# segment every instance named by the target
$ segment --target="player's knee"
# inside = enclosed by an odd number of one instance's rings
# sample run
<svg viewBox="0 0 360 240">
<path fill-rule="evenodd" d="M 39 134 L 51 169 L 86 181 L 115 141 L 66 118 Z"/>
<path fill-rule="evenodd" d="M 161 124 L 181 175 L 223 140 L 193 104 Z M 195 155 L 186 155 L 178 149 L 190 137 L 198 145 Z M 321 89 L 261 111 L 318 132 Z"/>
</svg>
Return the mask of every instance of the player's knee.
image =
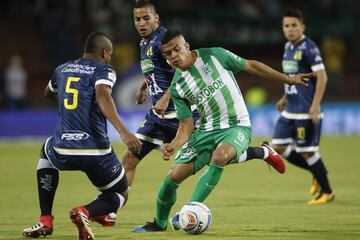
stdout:
<svg viewBox="0 0 360 240">
<path fill-rule="evenodd" d="M 179 184 L 183 181 L 188 177 L 194 173 L 194 167 L 192 163 L 187 163 L 189 164 L 176 164 L 172 166 L 167 176 L 170 180 L 178 184 Z"/>
<path fill-rule="evenodd" d="M 218 149 L 213 152 L 210 162 L 218 166 L 225 166 L 231 159 L 235 157 L 236 153 L 236 150 L 232 148 L 224 148 L 222 149 Z"/>
<path fill-rule="evenodd" d="M 129 151 L 126 151 L 125 155 L 124 155 L 122 160 L 122 164 L 126 172 L 127 171 L 132 170 L 136 168 L 137 164 L 140 162 L 134 154 Z"/>
</svg>

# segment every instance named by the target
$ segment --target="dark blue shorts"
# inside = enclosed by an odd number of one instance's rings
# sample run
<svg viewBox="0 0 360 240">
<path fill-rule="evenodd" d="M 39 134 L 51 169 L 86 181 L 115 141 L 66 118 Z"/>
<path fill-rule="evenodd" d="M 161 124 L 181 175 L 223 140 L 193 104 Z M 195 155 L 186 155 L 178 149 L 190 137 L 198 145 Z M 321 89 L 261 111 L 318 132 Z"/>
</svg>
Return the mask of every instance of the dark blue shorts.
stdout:
<svg viewBox="0 0 360 240">
<path fill-rule="evenodd" d="M 57 169 L 62 170 L 79 170 L 85 172 L 92 183 L 98 190 L 103 191 L 108 189 L 121 181 L 121 187 L 120 192 L 127 190 L 128 186 L 126 175 L 124 170 L 115 153 L 112 148 L 110 153 L 103 155 L 91 156 L 93 155 L 83 155 L 79 156 L 75 155 L 64 155 L 60 154 L 54 150 L 53 145 L 53 139 L 51 136 L 46 142 L 44 146 L 45 154 L 47 158 Z"/>
<path fill-rule="evenodd" d="M 311 119 L 300 120 L 288 119 L 282 116 L 281 116 L 276 124 L 272 142 L 275 145 L 288 145 L 295 142 L 297 152 L 314 152 L 318 151 L 320 138 L 321 134 L 321 125 L 322 121 L 316 124 L 313 123 Z"/>
<path fill-rule="evenodd" d="M 176 135 L 177 130 L 179 126 L 179 120 L 175 118 L 173 119 L 162 119 L 158 117 L 150 110 L 146 115 L 144 121 L 140 125 L 137 131 L 136 136 L 140 139 L 157 145 L 161 145 L 165 143 L 171 142 Z"/>
</svg>

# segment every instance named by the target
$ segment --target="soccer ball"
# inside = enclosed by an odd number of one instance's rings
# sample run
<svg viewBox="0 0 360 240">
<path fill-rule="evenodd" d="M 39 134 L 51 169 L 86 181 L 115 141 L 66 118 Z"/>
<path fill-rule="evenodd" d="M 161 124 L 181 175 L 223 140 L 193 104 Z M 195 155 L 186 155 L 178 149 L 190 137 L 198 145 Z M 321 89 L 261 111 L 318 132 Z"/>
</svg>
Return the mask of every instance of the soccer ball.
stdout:
<svg viewBox="0 0 360 240">
<path fill-rule="evenodd" d="M 190 234 L 200 234 L 206 230 L 207 230 L 211 223 L 212 219 L 211 213 L 209 209 L 205 204 L 198 202 L 190 202 L 183 206 L 179 213 L 179 224 L 182 229 L 186 232 Z"/>
</svg>

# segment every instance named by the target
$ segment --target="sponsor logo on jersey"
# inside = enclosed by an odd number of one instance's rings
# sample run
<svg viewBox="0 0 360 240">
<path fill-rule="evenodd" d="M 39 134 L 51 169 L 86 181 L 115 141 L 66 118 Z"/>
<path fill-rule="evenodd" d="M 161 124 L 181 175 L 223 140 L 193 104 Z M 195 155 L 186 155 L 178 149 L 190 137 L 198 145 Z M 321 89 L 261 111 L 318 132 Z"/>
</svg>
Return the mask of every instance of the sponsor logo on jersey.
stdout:
<svg viewBox="0 0 360 240">
<path fill-rule="evenodd" d="M 150 60 L 152 59 L 143 59 L 145 60 L 141 60 L 141 68 L 143 73 L 146 73 L 152 71 L 154 69 L 154 65 L 152 61 Z"/>
<path fill-rule="evenodd" d="M 193 148 L 193 147 L 189 147 L 187 148 L 182 152 L 180 154 L 179 153 L 177 157 L 184 158 L 191 158 L 197 155 L 196 149 Z"/>
<path fill-rule="evenodd" d="M 79 131 L 70 131 L 62 134 L 61 138 L 62 140 L 73 141 L 85 140 L 85 139 L 89 138 L 89 134 L 85 132 Z"/>
<path fill-rule="evenodd" d="M 294 55 L 294 60 L 301 60 L 302 58 L 302 51 L 296 51 Z"/>
<path fill-rule="evenodd" d="M 87 75 L 93 74 L 96 68 L 97 67 L 89 66 L 91 65 L 74 64 L 73 63 L 66 65 L 66 67 L 60 72 L 67 73 L 72 73 L 89 74 Z"/>
<path fill-rule="evenodd" d="M 201 90 L 196 94 L 193 97 L 192 95 L 192 100 L 197 104 L 201 103 L 205 100 L 212 96 L 214 92 L 220 89 L 224 86 L 224 84 L 220 77 L 216 79 L 211 85 L 207 86 Z"/>
<path fill-rule="evenodd" d="M 290 60 L 283 60 L 282 63 L 283 72 L 286 73 L 297 73 L 298 71 L 298 65 L 296 61 Z"/>
</svg>

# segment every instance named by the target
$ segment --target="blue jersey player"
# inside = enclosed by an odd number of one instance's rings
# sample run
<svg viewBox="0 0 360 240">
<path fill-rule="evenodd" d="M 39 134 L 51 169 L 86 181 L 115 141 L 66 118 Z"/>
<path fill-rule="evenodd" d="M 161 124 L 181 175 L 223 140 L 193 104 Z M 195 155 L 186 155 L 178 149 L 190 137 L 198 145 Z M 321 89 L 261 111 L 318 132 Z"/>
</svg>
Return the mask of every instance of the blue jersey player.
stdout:
<svg viewBox="0 0 360 240">
<path fill-rule="evenodd" d="M 122 160 L 123 165 L 125 169 L 128 180 L 129 186 L 131 186 L 135 176 L 135 170 L 138 163 L 151 151 L 156 148 L 160 148 L 164 143 L 169 142 L 175 137 L 178 127 L 179 122 L 176 118 L 175 108 L 170 98 L 169 87 L 174 74 L 174 71 L 164 58 L 161 47 L 161 39 L 166 31 L 165 27 L 160 26 L 159 16 L 156 12 L 154 5 L 150 1 L 144 0 L 137 0 L 133 11 L 135 27 L 142 39 L 140 43 L 141 59 L 141 68 L 144 75 L 145 79 L 137 92 L 136 97 L 137 104 L 143 104 L 148 97 L 147 90 L 150 94 L 153 107 L 146 115 L 144 120 L 137 131 L 136 136 L 142 141 L 142 149 L 138 154 L 131 151 L 126 152 Z"/>
<path fill-rule="evenodd" d="M 292 86 L 285 84 L 285 95 L 277 102 L 277 109 L 282 113 L 276 125 L 272 142 L 275 150 L 278 152 L 291 163 L 295 165 L 311 172 L 313 176 L 313 182 L 310 190 L 310 194 L 316 197 L 307 203 L 311 205 L 326 203 L 333 200 L 334 196 L 327 177 L 327 171 L 321 158 L 319 151 L 319 144 L 323 114 L 320 104 L 325 91 L 327 77 L 320 53 L 315 43 L 303 34 L 305 27 L 300 10 L 290 9 L 283 15 L 282 26 L 285 38 L 289 41 L 285 45 L 282 64 L 283 72 L 289 76 L 294 74 L 310 72 L 314 72 L 316 77 L 310 79 L 308 86 L 294 85 Z M 294 143 L 294 147 L 290 145 Z"/>
<path fill-rule="evenodd" d="M 141 144 L 134 134 L 129 133 L 118 114 L 111 95 L 111 90 L 116 81 L 116 74 L 109 64 L 113 49 L 111 41 L 104 33 L 94 32 L 89 35 L 85 43 L 84 54 L 82 58 L 68 62 L 57 67 L 45 91 L 46 96 L 58 100 L 59 119 L 52 137 L 48 138 L 42 147 L 37 169 L 38 190 L 41 213 L 39 222 L 33 226 L 22 231 L 24 237 L 34 238 L 51 235 L 53 231 L 53 224 L 52 207 L 59 176 L 59 170 L 79 170 L 84 172 L 92 183 L 101 193 L 91 203 L 72 209 L 69 214 L 72 221 L 78 229 L 80 239 L 95 239 L 89 224 L 89 220 L 95 221 L 105 226 L 114 226 L 115 212 L 124 205 L 127 199 L 128 184 L 124 169 L 120 163 L 110 143 L 107 133 L 107 119 L 114 125 L 123 140 L 132 152 L 140 152 Z"/>
</svg>

